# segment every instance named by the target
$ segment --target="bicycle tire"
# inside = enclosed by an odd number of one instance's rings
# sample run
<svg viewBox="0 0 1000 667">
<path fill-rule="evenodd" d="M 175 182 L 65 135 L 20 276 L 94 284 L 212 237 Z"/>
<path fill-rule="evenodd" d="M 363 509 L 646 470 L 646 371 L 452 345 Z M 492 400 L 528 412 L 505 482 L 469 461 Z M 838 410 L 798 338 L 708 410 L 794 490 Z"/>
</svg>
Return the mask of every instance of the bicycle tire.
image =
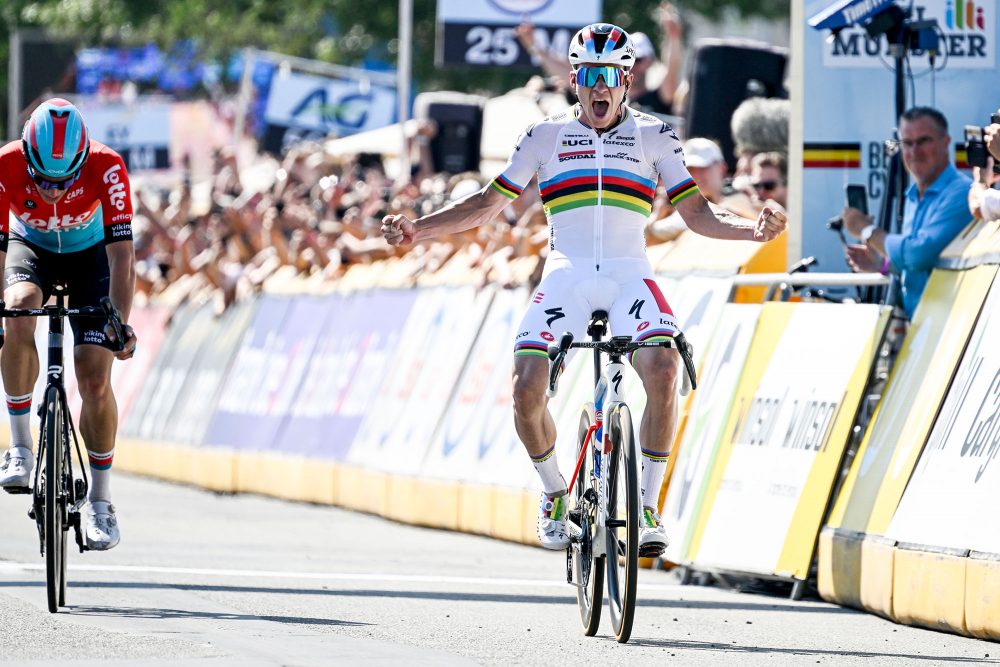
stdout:
<svg viewBox="0 0 1000 667">
<path fill-rule="evenodd" d="M 45 459 L 45 502 L 44 506 L 45 524 L 46 585 L 48 608 L 51 613 L 57 613 L 60 605 L 65 603 L 64 585 L 65 571 L 65 540 L 63 478 L 64 455 L 63 438 L 63 408 L 58 391 L 51 387 L 46 393 L 46 423 L 44 437 Z"/>
<path fill-rule="evenodd" d="M 603 603 L 604 571 L 603 557 L 594 558 L 592 554 L 592 545 L 596 530 L 596 506 L 584 498 L 585 491 L 591 487 L 590 467 L 593 462 L 589 451 L 583 459 L 572 494 L 575 509 L 581 513 L 581 523 L 588 534 L 581 536 L 581 540 L 571 543 L 574 565 L 574 574 L 577 584 L 577 600 L 585 636 L 594 636 L 599 628 Z M 592 408 L 585 405 L 580 417 L 577 441 L 577 456 L 579 454 L 591 425 Z"/>
<path fill-rule="evenodd" d="M 625 403 L 615 403 L 608 412 L 607 427 L 612 446 L 608 478 L 609 495 L 606 570 L 610 617 L 617 640 L 621 643 L 627 642 L 630 637 L 633 623 L 637 592 L 640 495 L 638 472 L 639 466 L 630 411 Z M 615 526 L 610 522 L 623 520 L 625 526 Z"/>
</svg>

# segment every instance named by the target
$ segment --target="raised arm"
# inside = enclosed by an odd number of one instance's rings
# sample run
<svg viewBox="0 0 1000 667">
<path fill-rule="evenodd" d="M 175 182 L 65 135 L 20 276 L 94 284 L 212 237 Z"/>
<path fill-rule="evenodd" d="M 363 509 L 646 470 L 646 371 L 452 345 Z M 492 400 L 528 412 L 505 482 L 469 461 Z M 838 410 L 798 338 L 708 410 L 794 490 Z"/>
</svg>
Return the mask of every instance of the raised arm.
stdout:
<svg viewBox="0 0 1000 667">
<path fill-rule="evenodd" d="M 403 215 L 388 215 L 383 218 L 381 230 L 386 241 L 393 246 L 408 245 L 439 236 L 461 232 L 482 225 L 497 216 L 511 200 L 488 183 L 482 190 L 450 203 L 442 209 L 412 221 Z"/>
<path fill-rule="evenodd" d="M 755 224 L 748 225 L 747 220 L 720 207 L 713 207 L 700 193 L 696 192 L 676 203 L 677 210 L 688 227 L 693 231 L 704 236 L 727 240 L 743 240 L 763 242 L 769 241 L 780 235 L 787 228 L 787 220 L 784 213 L 767 206 L 761 211 Z"/>
</svg>

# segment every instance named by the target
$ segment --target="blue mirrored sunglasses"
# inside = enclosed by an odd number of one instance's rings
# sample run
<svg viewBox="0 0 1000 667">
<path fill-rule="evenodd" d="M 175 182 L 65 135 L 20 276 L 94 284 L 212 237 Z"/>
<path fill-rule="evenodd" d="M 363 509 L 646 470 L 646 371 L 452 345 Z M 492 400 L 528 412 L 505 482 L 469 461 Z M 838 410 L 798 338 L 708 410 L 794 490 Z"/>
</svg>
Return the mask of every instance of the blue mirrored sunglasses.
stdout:
<svg viewBox="0 0 1000 667">
<path fill-rule="evenodd" d="M 30 165 L 27 165 L 28 173 L 38 188 L 45 190 L 64 190 L 70 188 L 79 178 L 82 172 L 78 171 L 71 177 L 60 181 L 54 181 L 46 178 L 37 173 Z"/>
<path fill-rule="evenodd" d="M 626 75 L 625 71 L 617 67 L 611 66 L 581 66 L 576 71 L 577 82 L 579 86 L 590 87 L 594 87 L 600 78 L 604 79 L 606 85 L 610 88 L 616 87 L 624 85 Z"/>
</svg>

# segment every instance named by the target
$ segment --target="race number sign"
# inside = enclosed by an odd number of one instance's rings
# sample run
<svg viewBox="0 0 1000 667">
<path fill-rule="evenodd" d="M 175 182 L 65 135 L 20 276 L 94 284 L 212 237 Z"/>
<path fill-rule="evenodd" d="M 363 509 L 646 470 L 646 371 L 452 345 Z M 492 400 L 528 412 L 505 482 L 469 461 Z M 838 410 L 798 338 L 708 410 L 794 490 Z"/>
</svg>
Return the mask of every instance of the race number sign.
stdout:
<svg viewBox="0 0 1000 667">
<path fill-rule="evenodd" d="M 564 53 L 568 50 L 569 40 L 578 29 L 601 19 L 601 0 L 438 0 L 437 13 L 438 32 L 436 61 L 439 65 L 512 66 L 538 66 L 538 60 L 522 48 L 514 33 L 514 28 L 526 20 L 535 26 L 535 42 L 539 49 L 549 49 Z"/>
</svg>

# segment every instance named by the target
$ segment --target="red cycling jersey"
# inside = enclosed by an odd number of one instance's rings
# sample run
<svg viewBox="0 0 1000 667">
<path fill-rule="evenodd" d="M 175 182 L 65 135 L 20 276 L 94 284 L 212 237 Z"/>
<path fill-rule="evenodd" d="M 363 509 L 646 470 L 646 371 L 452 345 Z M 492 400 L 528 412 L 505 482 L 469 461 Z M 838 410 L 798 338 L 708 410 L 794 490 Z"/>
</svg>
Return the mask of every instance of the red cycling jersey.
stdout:
<svg viewBox="0 0 1000 667">
<path fill-rule="evenodd" d="M 36 246 L 57 253 L 68 253 L 84 250 L 101 242 L 110 243 L 132 239 L 131 222 L 133 214 L 129 179 L 125 165 L 119 154 L 98 141 L 91 140 L 89 156 L 76 178 L 59 201 L 54 204 L 47 203 L 39 196 L 37 187 L 28 171 L 20 140 L 15 140 L 0 148 L 0 249 L 5 251 L 9 233 L 14 233 Z"/>
</svg>

